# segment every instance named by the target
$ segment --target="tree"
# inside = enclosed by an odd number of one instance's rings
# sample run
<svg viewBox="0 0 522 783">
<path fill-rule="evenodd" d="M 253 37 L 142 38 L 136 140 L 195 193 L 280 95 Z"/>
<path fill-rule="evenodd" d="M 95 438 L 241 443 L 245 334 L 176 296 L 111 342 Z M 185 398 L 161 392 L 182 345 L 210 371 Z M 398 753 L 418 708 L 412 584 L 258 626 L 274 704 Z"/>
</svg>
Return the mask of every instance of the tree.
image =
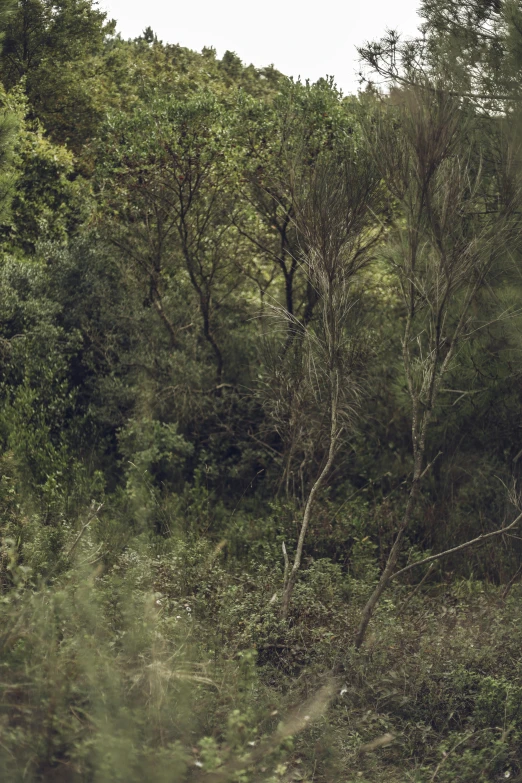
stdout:
<svg viewBox="0 0 522 783">
<path fill-rule="evenodd" d="M 4 91 L 0 96 L 1 105 L 0 110 L 0 223 L 8 223 L 10 219 L 12 200 L 15 193 L 16 173 L 13 163 L 13 156 L 15 144 L 19 134 L 20 119 L 16 111 L 10 106 Z"/>
<path fill-rule="evenodd" d="M 238 106 L 236 136 L 241 148 L 237 228 L 251 246 L 250 256 L 264 260 L 246 271 L 260 281 L 263 296 L 273 282 L 280 280 L 283 287 L 284 307 L 288 313 L 308 323 L 312 317 L 318 295 L 300 263 L 300 253 L 304 237 L 299 234 L 295 213 L 294 194 L 289 186 L 292 171 L 298 166 L 303 176 L 312 169 L 322 152 L 340 149 L 352 135 L 356 135 L 356 119 L 332 83 L 322 80 L 316 84 L 289 83 L 284 85 L 270 106 L 263 100 L 243 96 Z"/>
<path fill-rule="evenodd" d="M 45 242 L 67 243 L 87 218 L 91 201 L 88 183 L 75 171 L 75 159 L 71 151 L 64 146 L 53 143 L 45 133 L 39 121 L 28 119 L 29 108 L 26 97 L 20 89 L 16 88 L 3 98 L 6 110 L 10 111 L 17 120 L 18 130 L 13 150 L 12 170 L 16 180 L 16 187 L 13 195 L 10 218 L 4 221 L 0 231 L 4 250 L 11 253 L 34 255 L 38 244 Z"/>
<path fill-rule="evenodd" d="M 19 0 L 10 4 L 10 13 L 1 20 L 3 35 L 3 47 L 0 59 L 0 70 L 2 81 L 8 90 L 23 81 L 32 110 L 55 140 L 62 143 L 66 141 L 77 151 L 91 135 L 104 109 L 99 98 L 108 97 L 108 90 L 103 81 L 107 65 L 103 60 L 107 42 L 115 32 L 115 22 L 108 22 L 106 13 L 97 9 L 91 0 Z"/>
<path fill-rule="evenodd" d="M 177 313 L 170 310 L 168 301 L 183 291 L 196 299 L 203 337 L 215 360 L 215 388 L 219 391 L 224 378 L 225 362 L 219 330 L 218 312 L 239 285 L 233 262 L 240 250 L 241 244 L 231 218 L 234 207 L 233 170 L 228 161 L 229 132 L 223 108 L 212 94 L 207 94 L 183 102 L 163 97 L 137 110 L 129 118 L 122 114 L 112 118 L 102 143 L 112 147 L 111 159 L 104 161 L 99 173 L 99 185 L 110 219 L 104 222 L 110 240 L 118 248 L 125 263 L 131 263 L 145 288 L 144 292 L 165 328 L 172 350 L 178 349 L 185 330 L 195 328 L 192 322 L 178 322 Z"/>
<path fill-rule="evenodd" d="M 431 466 L 427 461 L 427 436 L 443 395 L 443 380 L 458 363 L 459 351 L 482 325 L 474 307 L 485 286 L 491 269 L 520 236 L 520 222 L 518 217 L 519 191 L 514 151 L 508 143 L 502 150 L 493 177 L 485 172 L 481 159 L 484 153 L 475 118 L 439 83 L 395 92 L 384 110 L 366 124 L 368 142 L 392 200 L 399 206 L 400 214 L 395 225 L 395 244 L 387 253 L 387 260 L 394 277 L 402 306 L 402 356 L 405 382 L 411 405 L 411 427 L 413 463 L 408 500 L 383 572 L 363 611 L 356 638 L 356 647 L 361 646 L 376 605 L 393 576 L 406 532 L 412 522 L 419 499 L 422 483 Z"/>
<path fill-rule="evenodd" d="M 361 314 L 358 278 L 379 238 L 379 232 L 372 229 L 373 215 L 379 199 L 379 179 L 375 168 L 367 157 L 347 144 L 344 149 L 321 155 L 315 166 L 307 171 L 299 168 L 290 184 L 295 210 L 295 220 L 299 233 L 305 239 L 305 249 L 302 258 L 311 285 L 317 296 L 317 313 L 313 323 L 302 322 L 284 308 L 278 312 L 286 320 L 288 330 L 295 333 L 295 349 L 301 354 L 304 394 L 310 398 L 320 424 L 316 434 L 324 445 L 325 454 L 317 475 L 312 480 L 305 499 L 301 526 L 293 563 L 291 569 L 284 549 L 286 565 L 282 599 L 282 617 L 287 617 L 302 558 L 305 540 L 315 501 L 331 470 L 343 433 L 352 429 L 355 421 L 361 387 L 361 372 L 364 338 L 360 328 Z M 295 413 L 299 417 L 303 413 L 298 409 Z"/>
<path fill-rule="evenodd" d="M 422 0 L 419 12 L 422 22 L 419 36 L 408 40 L 402 39 L 396 31 L 390 31 L 380 40 L 368 43 L 359 49 L 360 58 L 376 74 L 390 84 L 421 85 L 424 80 L 443 75 L 448 90 L 466 99 L 481 113 L 495 117 L 499 112 L 511 111 L 513 104 L 519 102 L 522 67 L 522 10 L 517 0 L 494 1 L 482 0 L 444 0 L 435 4 L 429 0 Z"/>
</svg>

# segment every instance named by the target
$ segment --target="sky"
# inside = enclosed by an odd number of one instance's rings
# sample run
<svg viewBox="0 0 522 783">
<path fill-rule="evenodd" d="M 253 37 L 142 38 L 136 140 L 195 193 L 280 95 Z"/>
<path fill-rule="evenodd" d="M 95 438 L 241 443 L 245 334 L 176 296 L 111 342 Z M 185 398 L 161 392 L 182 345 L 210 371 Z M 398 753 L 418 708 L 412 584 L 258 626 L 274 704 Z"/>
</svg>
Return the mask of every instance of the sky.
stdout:
<svg viewBox="0 0 522 783">
<path fill-rule="evenodd" d="M 250 3 L 240 0 L 187 0 L 178 3 L 167 0 L 99 0 L 99 6 L 118 22 L 118 29 L 124 38 L 137 37 L 149 25 L 164 43 L 178 44 L 199 51 L 205 46 L 214 46 L 220 58 L 227 49 L 233 51 L 247 64 L 263 67 L 272 64 L 286 75 L 314 81 L 327 75 L 333 75 L 338 86 L 346 93 L 357 91 L 358 56 L 355 47 L 380 37 L 389 28 L 397 30 L 407 36 L 415 35 L 419 20 L 416 13 L 420 0 L 343 0 L 266 0 L 262 3 Z"/>
</svg>

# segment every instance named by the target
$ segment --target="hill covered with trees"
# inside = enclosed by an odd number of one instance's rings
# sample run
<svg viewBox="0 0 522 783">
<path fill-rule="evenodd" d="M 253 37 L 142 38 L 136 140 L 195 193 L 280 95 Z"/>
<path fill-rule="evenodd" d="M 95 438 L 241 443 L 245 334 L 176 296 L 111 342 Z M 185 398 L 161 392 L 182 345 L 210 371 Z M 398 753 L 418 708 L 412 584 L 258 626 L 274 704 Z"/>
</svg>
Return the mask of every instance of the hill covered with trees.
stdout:
<svg viewBox="0 0 522 783">
<path fill-rule="evenodd" d="M 151 29 L 127 41 L 92 0 L 0 0 L 0 778 L 10 783 L 213 782 L 438 783 L 522 780 L 521 555 L 522 148 L 521 139 L 522 9 L 518 0 L 422 2 L 419 39 L 404 41 L 394 32 L 360 47 L 368 78 L 357 96 L 344 96 L 331 79 L 301 84 L 274 69 L 245 66 L 234 53 L 196 52 L 160 41 Z"/>
</svg>

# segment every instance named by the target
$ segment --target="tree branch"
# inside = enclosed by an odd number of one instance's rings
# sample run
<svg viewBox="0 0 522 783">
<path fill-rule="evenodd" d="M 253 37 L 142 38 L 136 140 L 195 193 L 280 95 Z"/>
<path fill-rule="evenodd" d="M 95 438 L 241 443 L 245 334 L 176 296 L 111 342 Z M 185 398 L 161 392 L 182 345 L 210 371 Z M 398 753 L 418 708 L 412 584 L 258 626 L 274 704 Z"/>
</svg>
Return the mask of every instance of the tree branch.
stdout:
<svg viewBox="0 0 522 783">
<path fill-rule="evenodd" d="M 396 572 L 390 577 L 390 581 L 418 566 L 433 562 L 447 556 L 464 550 L 476 544 L 480 544 L 487 540 L 503 534 L 512 529 L 522 520 L 522 513 L 515 518 L 515 520 L 506 527 L 501 528 L 486 534 L 482 534 L 477 537 L 457 546 L 426 558 L 411 564 L 403 568 Z"/>
</svg>

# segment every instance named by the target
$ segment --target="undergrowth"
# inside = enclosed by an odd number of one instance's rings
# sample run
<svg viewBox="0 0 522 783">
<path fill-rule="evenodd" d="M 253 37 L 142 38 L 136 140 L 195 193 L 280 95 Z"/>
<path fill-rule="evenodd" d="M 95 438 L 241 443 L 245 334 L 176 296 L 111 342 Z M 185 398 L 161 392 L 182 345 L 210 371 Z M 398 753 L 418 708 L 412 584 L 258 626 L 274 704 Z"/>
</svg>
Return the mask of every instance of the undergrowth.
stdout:
<svg viewBox="0 0 522 783">
<path fill-rule="evenodd" d="M 396 585 L 381 603 L 365 648 L 357 653 L 352 645 L 358 614 L 376 576 L 369 551 L 356 550 L 351 569 L 327 559 L 309 560 L 297 585 L 289 623 L 281 621 L 278 594 L 282 580 L 282 565 L 260 548 L 239 556 L 230 553 L 227 542 L 188 534 L 116 533 L 121 522 L 105 510 L 87 513 L 79 524 L 61 528 L 61 547 L 57 556 L 55 536 L 43 528 L 38 551 L 30 542 L 33 519 L 24 519 L 25 540 L 10 523 L 2 540 L 2 590 L 0 600 L 0 779 L 8 781 L 65 781 L 103 783 L 111 781 L 293 781 L 339 783 L 390 781 L 482 783 L 519 778 L 522 767 L 521 589 L 516 585 L 504 599 L 498 587 L 470 579 L 447 584 L 437 579 L 412 596 L 412 587 Z"/>
</svg>

